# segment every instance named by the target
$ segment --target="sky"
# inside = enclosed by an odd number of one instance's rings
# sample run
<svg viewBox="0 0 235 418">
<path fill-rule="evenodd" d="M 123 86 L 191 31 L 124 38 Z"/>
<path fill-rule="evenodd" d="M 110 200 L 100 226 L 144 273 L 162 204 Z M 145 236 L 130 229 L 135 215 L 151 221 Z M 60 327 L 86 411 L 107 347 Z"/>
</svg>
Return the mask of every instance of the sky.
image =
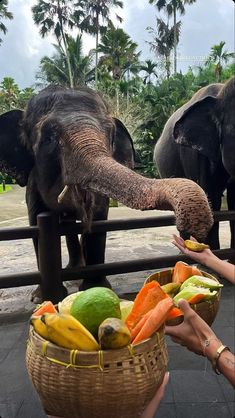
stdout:
<svg viewBox="0 0 235 418">
<path fill-rule="evenodd" d="M 39 28 L 34 25 L 31 12 L 32 5 L 36 4 L 36 0 L 9 0 L 8 9 L 15 15 L 13 20 L 4 22 L 8 29 L 7 35 L 3 36 L 3 42 L 0 47 L 0 83 L 5 76 L 13 77 L 21 89 L 35 84 L 35 75 L 39 67 L 40 59 L 46 55 L 51 56 L 54 51 L 52 44 L 54 40 L 52 36 L 42 39 L 39 34 Z M 197 0 L 195 4 L 186 6 L 186 14 L 180 18 L 182 22 L 182 29 L 180 41 L 178 48 L 178 68 L 185 72 L 189 66 L 200 64 L 205 57 L 209 54 L 211 46 L 225 40 L 227 50 L 234 51 L 235 6 L 233 0 Z M 118 25 L 138 44 L 138 51 L 142 51 L 140 60 L 155 59 L 154 54 L 150 50 L 148 42 L 151 41 L 151 35 L 146 31 L 147 27 L 156 27 L 156 17 L 157 11 L 155 7 L 149 4 L 148 0 L 123 0 L 124 4 L 123 10 L 116 10 L 123 19 L 123 23 Z M 83 41 L 85 54 L 95 46 L 94 38 L 85 36 Z"/>
</svg>

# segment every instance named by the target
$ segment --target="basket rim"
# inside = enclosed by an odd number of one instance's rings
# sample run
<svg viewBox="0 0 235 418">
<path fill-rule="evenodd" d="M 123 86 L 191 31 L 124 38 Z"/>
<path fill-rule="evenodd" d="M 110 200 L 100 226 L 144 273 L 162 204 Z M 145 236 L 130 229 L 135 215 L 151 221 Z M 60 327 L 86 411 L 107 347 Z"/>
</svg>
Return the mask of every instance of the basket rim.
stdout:
<svg viewBox="0 0 235 418">
<path fill-rule="evenodd" d="M 195 307 L 205 308 L 209 306 L 213 305 L 214 301 L 217 300 L 219 301 L 221 296 L 221 288 L 219 288 L 213 298 L 212 298 L 208 300 L 203 300 L 199 302 L 196 304 L 191 305 L 191 308 L 192 306 L 195 310 Z M 167 273 L 168 271 L 172 273 L 174 269 L 174 267 L 169 268 L 163 269 L 156 271 L 158 272 L 153 273 L 147 277 L 144 283 L 144 285 L 154 280 L 158 281 L 157 280 L 158 275 L 162 272 Z M 200 270 L 203 274 L 203 276 L 210 278 L 214 280 L 219 283 L 219 281 L 216 277 L 209 273 L 200 269 Z"/>
</svg>

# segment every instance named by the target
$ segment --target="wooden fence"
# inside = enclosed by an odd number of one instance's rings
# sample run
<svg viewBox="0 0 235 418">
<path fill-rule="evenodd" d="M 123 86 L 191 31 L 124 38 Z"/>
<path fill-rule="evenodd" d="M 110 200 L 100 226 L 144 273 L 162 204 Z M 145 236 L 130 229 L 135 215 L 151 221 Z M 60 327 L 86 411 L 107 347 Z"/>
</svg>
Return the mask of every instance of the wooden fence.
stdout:
<svg viewBox="0 0 235 418">
<path fill-rule="evenodd" d="M 184 255 L 167 256 L 119 262 L 115 262 L 76 268 L 62 268 L 61 245 L 61 236 L 72 234 L 81 234 L 82 230 L 82 225 L 78 222 L 75 226 L 68 223 L 59 223 L 59 219 L 54 215 L 48 212 L 38 215 L 38 225 L 31 227 L 5 228 L 0 229 L 0 241 L 38 238 L 39 253 L 39 270 L 35 271 L 16 274 L 0 275 L 0 288 L 8 288 L 39 284 L 41 285 L 43 299 L 58 302 L 61 296 L 61 290 L 63 281 L 69 280 L 93 278 L 94 272 L 109 276 L 110 275 L 139 271 L 159 269 L 173 266 L 179 259 L 188 262 L 192 261 Z M 169 226 L 175 224 L 175 217 L 171 215 L 167 216 L 157 216 L 145 218 L 99 221 L 93 222 L 90 232 L 95 233 L 144 228 Z M 214 219 L 219 222 L 224 221 L 235 221 L 235 211 L 222 211 L 214 213 Z M 228 248 L 214 251 L 216 255 L 223 259 L 228 259 L 235 264 L 235 248 Z"/>
</svg>

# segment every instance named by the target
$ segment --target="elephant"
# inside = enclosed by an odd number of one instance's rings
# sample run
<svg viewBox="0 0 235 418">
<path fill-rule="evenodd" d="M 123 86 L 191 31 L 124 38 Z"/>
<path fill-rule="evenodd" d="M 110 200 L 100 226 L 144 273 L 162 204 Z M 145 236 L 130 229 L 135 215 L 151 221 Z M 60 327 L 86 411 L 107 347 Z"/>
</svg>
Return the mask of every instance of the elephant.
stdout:
<svg viewBox="0 0 235 418">
<path fill-rule="evenodd" d="M 0 116 L 0 170 L 12 175 L 18 184 L 26 187 L 26 200 L 30 225 L 36 225 L 38 213 L 48 210 L 61 215 L 70 216 L 82 221 L 86 230 L 81 237 L 81 244 L 73 234 L 71 240 L 67 239 L 71 265 L 79 264 L 81 258 L 88 265 L 104 263 L 106 233 L 93 234 L 88 231 L 93 220 L 107 220 L 109 198 L 115 199 L 125 205 L 135 209 L 143 210 L 158 209 L 175 211 L 177 230 L 193 234 L 199 238 L 203 238 L 214 222 L 205 192 L 194 182 L 184 179 L 174 179 L 160 180 L 146 178 L 132 170 L 134 162 L 134 152 L 132 140 L 125 126 L 118 120 L 112 117 L 110 110 L 100 94 L 89 88 L 70 89 L 56 85 L 50 85 L 29 100 L 25 111 L 13 110 Z M 105 276 L 98 276 L 82 282 L 80 289 L 96 286 L 111 286 Z M 187 205 L 183 204 L 187 195 L 193 196 Z M 65 291 L 61 283 L 61 295 Z"/>
<path fill-rule="evenodd" d="M 191 179 L 200 185 L 206 193 L 213 211 L 220 211 L 223 192 L 227 189 L 227 201 L 228 209 L 235 210 L 235 121 L 234 117 L 235 105 L 235 76 L 224 83 L 215 83 L 202 88 L 194 94 L 190 100 L 172 114 L 166 123 L 162 133 L 154 148 L 154 161 L 162 178 L 178 177 Z M 217 221 L 211 229 L 206 240 L 212 249 L 219 248 L 219 225 Z M 233 222 L 231 225 L 231 246 L 234 246 Z"/>
</svg>

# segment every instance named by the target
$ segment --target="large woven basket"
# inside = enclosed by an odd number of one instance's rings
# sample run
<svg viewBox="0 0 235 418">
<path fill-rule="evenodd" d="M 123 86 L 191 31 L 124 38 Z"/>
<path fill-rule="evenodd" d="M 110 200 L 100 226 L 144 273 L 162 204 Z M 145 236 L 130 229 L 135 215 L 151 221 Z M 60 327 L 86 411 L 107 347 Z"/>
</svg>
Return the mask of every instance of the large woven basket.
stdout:
<svg viewBox="0 0 235 418">
<path fill-rule="evenodd" d="M 216 316 L 219 308 L 220 299 L 221 295 L 221 290 L 219 289 L 217 293 L 213 299 L 205 301 L 200 302 L 191 306 L 200 317 L 203 318 L 210 326 L 214 321 Z M 146 279 L 145 283 L 148 283 L 154 280 L 158 281 L 162 285 L 172 282 L 173 268 L 165 270 L 159 271 L 151 275 Z M 183 317 L 178 317 L 178 318 L 167 321 L 167 325 L 177 325 L 183 321 Z M 208 273 L 201 270 L 203 276 L 210 278 L 214 280 L 219 281 L 215 277 Z"/>
<path fill-rule="evenodd" d="M 168 358 L 163 328 L 149 339 L 135 346 L 131 345 L 122 349 L 93 352 L 86 352 L 64 349 L 49 342 L 40 337 L 31 326 L 30 330 L 26 354 L 26 363 L 29 375 L 47 414 L 60 417 L 77 418 L 134 418 L 140 416 L 146 406 L 152 398 L 162 381 L 167 368 Z"/>
</svg>

